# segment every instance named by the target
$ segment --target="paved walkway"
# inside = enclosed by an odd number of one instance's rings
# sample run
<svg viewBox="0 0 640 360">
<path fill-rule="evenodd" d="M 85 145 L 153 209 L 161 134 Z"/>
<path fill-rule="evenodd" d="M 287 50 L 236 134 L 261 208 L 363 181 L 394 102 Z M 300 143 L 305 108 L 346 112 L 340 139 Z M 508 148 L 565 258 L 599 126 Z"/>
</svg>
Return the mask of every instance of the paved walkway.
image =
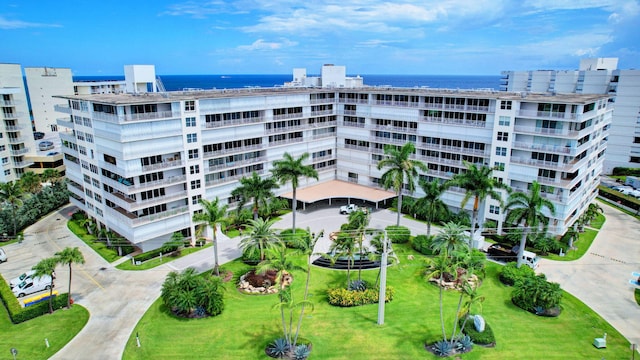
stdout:
<svg viewBox="0 0 640 360">
<path fill-rule="evenodd" d="M 201 272 L 213 267 L 213 249 L 209 248 L 147 271 L 120 271 L 100 257 L 68 230 L 65 221 L 74 209 L 67 207 L 26 230 L 25 242 L 21 244 L 11 244 L 10 253 L 23 252 L 24 258 L 35 264 L 40 259 L 49 256 L 67 246 L 79 246 L 85 257 L 87 264 L 74 266 L 74 275 L 72 287 L 74 300 L 89 310 L 91 315 L 88 323 L 77 336 L 51 359 L 121 359 L 125 347 L 131 333 L 141 317 L 159 296 L 162 282 L 169 271 L 195 267 Z M 634 303 L 632 286 L 628 283 L 632 271 L 640 271 L 638 242 L 640 238 L 640 223 L 605 205 L 606 222 L 587 255 L 575 262 L 554 262 L 543 259 L 539 270 L 545 272 L 550 280 L 559 282 L 563 288 L 576 296 L 600 314 L 626 337 L 631 342 L 640 343 L 640 324 L 637 320 L 640 316 L 640 308 Z M 297 228 L 307 228 L 316 233 L 324 229 L 325 237 L 316 245 L 316 252 L 326 252 L 329 246 L 328 234 L 338 229 L 347 219 L 346 215 L 340 215 L 338 206 L 308 209 L 297 213 Z M 222 264 L 240 256 L 236 240 L 225 238 L 220 240 L 219 258 Z M 372 213 L 371 227 L 381 229 L 396 222 L 396 213 L 386 210 L 379 210 Z M 401 224 L 410 228 L 413 234 L 426 233 L 426 224 L 403 218 Z M 274 227 L 282 229 L 291 227 L 292 216 L 288 213 Z M 66 270 L 61 267 L 58 272 L 58 279 L 67 279 Z M 67 291 L 67 283 L 59 282 L 56 287 L 61 291 Z M 432 232 L 437 232 L 438 228 L 432 228 Z M 20 269 L 12 269 L 16 274 Z"/>
</svg>

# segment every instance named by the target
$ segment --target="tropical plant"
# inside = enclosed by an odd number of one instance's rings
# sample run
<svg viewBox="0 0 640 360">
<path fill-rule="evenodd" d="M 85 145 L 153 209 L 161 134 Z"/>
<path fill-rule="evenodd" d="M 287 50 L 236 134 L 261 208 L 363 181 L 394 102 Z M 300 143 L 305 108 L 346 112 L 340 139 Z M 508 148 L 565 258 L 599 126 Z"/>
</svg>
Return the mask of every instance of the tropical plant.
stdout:
<svg viewBox="0 0 640 360">
<path fill-rule="evenodd" d="M 467 203 L 472 197 L 474 198 L 471 227 L 471 235 L 472 243 L 476 238 L 475 234 L 479 225 L 478 212 L 480 204 L 489 196 L 502 204 L 502 196 L 496 189 L 510 190 L 505 184 L 494 179 L 492 175 L 492 169 L 486 166 L 479 167 L 475 164 L 464 161 L 466 171 L 456 174 L 449 180 L 445 184 L 446 187 L 456 186 L 465 189 L 466 193 L 462 200 L 461 208 L 464 208 Z"/>
<path fill-rule="evenodd" d="M 462 249 L 469 247 L 469 236 L 465 234 L 465 228 L 458 224 L 450 222 L 445 224 L 441 231 L 434 239 L 431 246 L 435 253 L 445 253 L 449 254 Z"/>
<path fill-rule="evenodd" d="M 30 171 L 22 174 L 20 178 L 20 184 L 23 190 L 26 192 L 33 194 L 37 193 L 41 187 L 40 176 L 32 171 Z"/>
<path fill-rule="evenodd" d="M 249 220 L 247 228 L 239 244 L 244 254 L 246 252 L 247 256 L 252 257 L 259 253 L 259 260 L 262 261 L 266 260 L 265 253 L 271 246 L 281 243 L 276 230 L 271 228 L 276 221 L 275 219 L 269 220 L 259 218 L 256 220 Z"/>
<path fill-rule="evenodd" d="M 425 255 L 432 255 L 433 251 L 431 246 L 436 235 L 417 235 L 412 239 L 411 244 L 413 249 Z"/>
<path fill-rule="evenodd" d="M 386 189 L 392 188 L 397 193 L 397 221 L 396 226 L 400 226 L 400 221 L 402 205 L 402 190 L 406 181 L 406 188 L 413 193 L 415 186 L 415 181 L 418 176 L 418 170 L 425 172 L 427 171 L 427 166 L 418 160 L 410 159 L 411 155 L 415 152 L 415 146 L 412 142 L 408 142 L 399 148 L 395 146 L 386 145 L 384 149 L 385 157 L 378 162 L 377 169 L 381 171 L 384 167 L 389 169 L 381 175 L 381 185 Z"/>
<path fill-rule="evenodd" d="M 514 304 L 525 310 L 539 314 L 546 310 L 554 308 L 558 306 L 561 300 L 563 294 L 559 284 L 546 281 L 545 276 L 530 276 L 522 278 L 516 283 L 512 292 L 512 300 Z"/>
<path fill-rule="evenodd" d="M 431 236 L 431 224 L 437 219 L 447 218 L 449 210 L 445 203 L 440 198 L 445 190 L 445 186 L 436 180 L 428 182 L 420 179 L 419 185 L 425 194 L 425 195 L 416 201 L 416 211 L 427 220 L 427 236 Z"/>
<path fill-rule="evenodd" d="M 318 180 L 318 172 L 310 165 L 303 165 L 303 162 L 309 157 L 309 153 L 304 153 L 296 159 L 291 155 L 289 153 L 285 152 L 282 159 L 273 162 L 273 168 L 271 171 L 274 178 L 282 184 L 285 184 L 291 181 L 292 189 L 292 227 L 295 234 L 296 222 L 297 198 L 297 190 L 301 176 Z"/>
<path fill-rule="evenodd" d="M 214 273 L 218 276 L 220 275 L 219 270 L 218 252 L 217 231 L 217 224 L 227 224 L 227 205 L 219 205 L 219 200 L 216 196 L 215 200 L 209 201 L 205 199 L 200 199 L 200 204 L 202 207 L 202 212 L 193 214 L 193 221 L 202 223 L 198 227 L 197 235 L 199 236 L 206 227 L 207 226 L 212 229 L 212 239 L 214 250 Z"/>
<path fill-rule="evenodd" d="M 22 199 L 24 195 L 23 189 L 18 181 L 12 181 L 5 183 L 0 183 L 0 201 L 8 204 L 11 210 L 13 223 L 13 230 L 12 235 L 17 235 L 17 220 L 16 211 L 23 203 Z"/>
<path fill-rule="evenodd" d="M 180 272 L 170 272 L 166 277 L 161 289 L 161 297 L 165 305 L 177 315 L 185 317 L 202 315 L 202 310 L 212 316 L 220 314 L 224 308 L 221 281 L 219 277 L 214 278 L 210 277 L 206 278 L 198 276 L 194 268 L 190 267 Z"/>
<path fill-rule="evenodd" d="M 253 204 L 252 211 L 254 220 L 257 220 L 259 215 L 259 206 L 266 207 L 270 199 L 274 197 L 273 190 L 278 188 L 277 182 L 273 177 L 261 178 L 257 172 L 253 172 L 251 177 L 242 177 L 239 181 L 240 185 L 231 192 L 231 195 L 239 198 L 238 209 L 241 209 L 245 204 L 251 200 L 253 200 Z"/>
<path fill-rule="evenodd" d="M 355 236 L 348 231 L 340 231 L 335 239 L 332 243 L 329 249 L 330 257 L 331 261 L 334 262 L 339 258 L 346 258 L 347 262 L 347 281 L 346 286 L 348 287 L 350 281 L 351 269 L 354 263 L 355 258 L 355 254 L 357 250 L 357 241 Z"/>
<path fill-rule="evenodd" d="M 435 354 L 441 357 L 446 357 L 450 356 L 453 350 L 453 349 L 450 343 L 445 339 L 446 340 L 440 341 L 439 341 L 433 345 L 433 350 Z"/>
<path fill-rule="evenodd" d="M 59 171 L 55 169 L 46 169 L 41 176 L 43 182 L 49 182 L 53 183 L 58 182 L 58 181 L 61 177 L 61 175 Z"/>
<path fill-rule="evenodd" d="M 468 283 L 464 285 L 462 289 L 467 297 L 461 312 L 457 318 L 465 318 L 460 326 L 460 336 L 464 333 L 468 319 L 470 318 L 471 307 L 477 304 L 482 312 L 482 303 L 486 298 L 477 292 L 478 285 L 473 286 Z"/>
<path fill-rule="evenodd" d="M 525 249 L 528 234 L 537 231 L 542 227 L 546 228 L 549 219 L 542 213 L 546 209 L 552 217 L 555 213 L 555 208 L 552 202 L 541 196 L 540 185 L 537 181 L 533 181 L 528 195 L 522 192 L 514 192 L 509 195 L 508 201 L 505 207 L 506 214 L 506 222 L 513 224 L 523 224 L 523 232 L 518 250 L 518 257 L 517 264 L 519 268 L 523 263 L 523 256 Z"/>
<path fill-rule="evenodd" d="M 301 344 L 294 347 L 293 356 L 294 360 L 304 360 L 308 358 L 310 354 L 311 350 L 307 344 Z"/>
<path fill-rule="evenodd" d="M 443 292 L 444 290 L 442 284 L 445 274 L 450 274 L 454 268 L 451 259 L 448 255 L 445 246 L 440 254 L 429 259 L 427 263 L 427 271 L 426 275 L 427 279 L 438 278 L 440 314 L 441 326 L 443 341 L 447 343 L 447 338 L 445 330 L 443 306 Z"/>
<path fill-rule="evenodd" d="M 57 266 L 58 262 L 56 258 L 45 258 L 41 260 L 31 269 L 35 271 L 33 277 L 36 278 L 46 275 L 50 276 L 49 295 L 49 300 L 48 298 L 49 306 L 49 312 L 53 314 L 53 307 L 52 303 L 53 293 L 53 281 L 55 277 L 55 267 Z"/>
<path fill-rule="evenodd" d="M 364 251 L 363 242 L 365 237 L 365 233 L 366 229 L 369 224 L 370 220 L 370 214 L 362 209 L 357 210 L 349 214 L 348 219 L 349 228 L 351 229 L 352 233 L 355 237 L 358 244 L 359 254 L 358 280 L 361 280 L 362 262 L 364 255 Z"/>
<path fill-rule="evenodd" d="M 68 265 L 69 269 L 69 293 L 67 305 L 67 309 L 71 307 L 71 292 L 72 270 L 72 264 L 84 264 L 85 260 L 81 252 L 78 247 L 73 248 L 67 247 L 59 252 L 55 252 L 56 260 L 60 265 Z"/>
<path fill-rule="evenodd" d="M 268 346 L 267 350 L 270 356 L 276 358 L 282 358 L 286 356 L 289 352 L 289 345 L 286 340 L 287 339 L 281 338 L 277 338 L 279 339 L 276 339 Z"/>
</svg>

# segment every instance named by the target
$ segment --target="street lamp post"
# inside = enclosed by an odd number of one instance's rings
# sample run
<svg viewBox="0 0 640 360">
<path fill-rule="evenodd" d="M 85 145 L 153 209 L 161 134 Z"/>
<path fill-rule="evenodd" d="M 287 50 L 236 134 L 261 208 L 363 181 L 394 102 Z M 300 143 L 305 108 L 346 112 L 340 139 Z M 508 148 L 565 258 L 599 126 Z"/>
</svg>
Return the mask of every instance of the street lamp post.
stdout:
<svg viewBox="0 0 640 360">
<path fill-rule="evenodd" d="M 378 318 L 377 325 L 384 325 L 385 300 L 386 290 L 386 273 L 388 260 L 387 259 L 387 243 L 388 239 L 386 229 L 383 233 L 383 250 L 381 260 L 379 295 Z"/>
</svg>

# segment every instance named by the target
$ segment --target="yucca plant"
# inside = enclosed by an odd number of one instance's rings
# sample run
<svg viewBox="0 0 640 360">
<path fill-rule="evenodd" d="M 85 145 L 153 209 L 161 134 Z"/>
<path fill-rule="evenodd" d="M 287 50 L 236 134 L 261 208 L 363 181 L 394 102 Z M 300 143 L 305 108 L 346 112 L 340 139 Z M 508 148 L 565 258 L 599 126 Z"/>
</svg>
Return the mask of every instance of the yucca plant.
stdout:
<svg viewBox="0 0 640 360">
<path fill-rule="evenodd" d="M 460 337 L 457 342 L 457 349 L 460 351 L 465 352 L 470 350 L 473 344 L 472 340 L 471 340 L 470 336 L 466 335 Z"/>
<path fill-rule="evenodd" d="M 273 341 L 269 346 L 267 350 L 271 356 L 278 358 L 282 358 L 286 356 L 289 350 L 289 347 L 286 340 L 283 338 L 279 338 Z"/>
<path fill-rule="evenodd" d="M 451 355 L 452 349 L 451 345 L 448 341 L 444 340 L 440 340 L 442 341 L 439 341 L 433 345 L 433 350 L 435 354 L 441 357 L 446 357 L 450 355 Z"/>
<path fill-rule="evenodd" d="M 301 344 L 296 346 L 293 352 L 293 358 L 296 360 L 304 360 L 308 358 L 310 354 L 311 350 L 307 344 Z"/>
<path fill-rule="evenodd" d="M 353 291 L 364 291 L 367 289 L 367 285 L 365 281 L 363 280 L 354 280 L 349 283 L 348 290 Z"/>
</svg>

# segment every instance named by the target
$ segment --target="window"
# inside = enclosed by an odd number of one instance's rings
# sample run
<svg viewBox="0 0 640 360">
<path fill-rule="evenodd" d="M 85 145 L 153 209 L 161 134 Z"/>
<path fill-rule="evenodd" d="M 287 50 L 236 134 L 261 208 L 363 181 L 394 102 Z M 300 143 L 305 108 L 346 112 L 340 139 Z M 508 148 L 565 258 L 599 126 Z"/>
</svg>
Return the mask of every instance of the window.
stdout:
<svg viewBox="0 0 640 360">
<path fill-rule="evenodd" d="M 9 162 L 9 158 L 7 157 L 3 157 L 2 160 L 2 164 L 7 164 Z"/>
<path fill-rule="evenodd" d="M 190 166 L 190 174 L 198 174 L 200 172 L 199 165 L 194 165 Z"/>
<path fill-rule="evenodd" d="M 0 151 L 5 151 L 6 150 L 6 146 L 4 145 L 0 145 Z"/>
<path fill-rule="evenodd" d="M 202 197 L 202 195 L 197 195 L 192 197 L 192 203 L 193 205 L 197 205 L 201 199 Z"/>
<path fill-rule="evenodd" d="M 187 141 L 188 143 L 192 143 L 197 142 L 197 134 L 195 133 L 190 133 L 192 134 L 187 134 Z"/>
<path fill-rule="evenodd" d="M 201 187 L 201 180 L 195 180 L 190 182 L 192 190 L 197 189 Z"/>
<path fill-rule="evenodd" d="M 494 170 L 499 171 L 504 171 L 505 169 L 505 163 L 499 162 L 494 162 Z"/>
<path fill-rule="evenodd" d="M 500 214 L 500 206 L 490 205 L 490 210 L 488 211 L 492 214 Z"/>
<path fill-rule="evenodd" d="M 87 156 L 87 152 L 86 147 L 79 145 L 78 147 L 80 154 Z"/>
<path fill-rule="evenodd" d="M 92 143 L 94 142 L 93 135 L 91 134 L 86 134 L 86 141 Z"/>
<path fill-rule="evenodd" d="M 508 132 L 498 132 L 497 135 L 497 140 L 500 141 L 508 141 Z"/>
<path fill-rule="evenodd" d="M 510 126 L 510 117 L 504 116 L 500 116 L 499 119 L 499 125 L 504 126 Z"/>
<path fill-rule="evenodd" d="M 501 147 L 496 147 L 496 155 L 501 156 L 506 156 L 507 152 L 507 148 Z"/>
<path fill-rule="evenodd" d="M 512 108 L 512 101 L 501 101 L 500 106 L 501 109 L 506 110 L 511 110 Z"/>
<path fill-rule="evenodd" d="M 187 117 L 185 120 L 186 127 L 195 127 L 196 125 L 196 118 L 194 117 Z"/>
<path fill-rule="evenodd" d="M 640 157 L 632 157 L 634 156 L 630 157 L 630 162 L 635 163 L 640 163 Z M 6 174 L 6 171 L 5 172 Z"/>
<path fill-rule="evenodd" d="M 195 111 L 195 101 L 191 100 L 189 101 L 185 101 L 185 111 Z"/>
<path fill-rule="evenodd" d="M 639 142 L 640 144 L 640 137 L 634 137 L 634 143 L 638 144 Z M 4 150 L 4 146 L 3 145 L 0 149 L 0 151 L 3 150 Z"/>
<path fill-rule="evenodd" d="M 4 175 L 7 176 L 11 174 L 11 170 L 9 169 L 8 169 L 4 171 Z"/>
<path fill-rule="evenodd" d="M 192 150 L 188 150 L 188 158 L 191 159 L 197 159 L 199 157 L 199 153 L 198 149 L 190 149 Z"/>
</svg>

